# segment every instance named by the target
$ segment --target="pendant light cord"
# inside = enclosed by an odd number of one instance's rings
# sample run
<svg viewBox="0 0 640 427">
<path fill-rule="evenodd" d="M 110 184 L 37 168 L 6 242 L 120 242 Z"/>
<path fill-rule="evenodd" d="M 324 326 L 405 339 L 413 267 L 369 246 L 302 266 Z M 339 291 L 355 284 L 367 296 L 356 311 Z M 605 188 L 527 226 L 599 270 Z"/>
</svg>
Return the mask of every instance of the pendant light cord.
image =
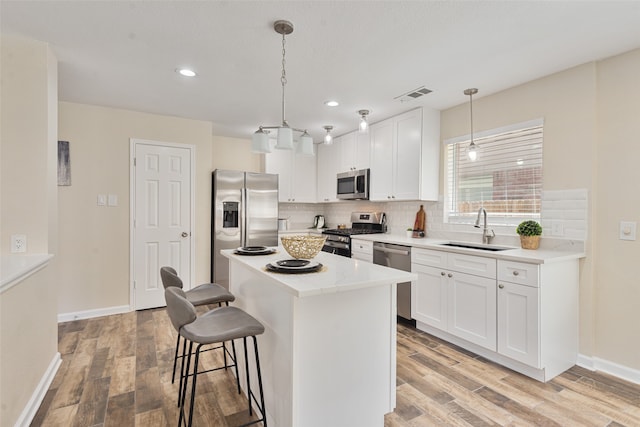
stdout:
<svg viewBox="0 0 640 427">
<path fill-rule="evenodd" d="M 285 110 L 285 86 L 287 82 L 285 66 L 286 64 L 285 56 L 286 52 L 285 45 L 286 41 L 285 40 L 285 35 L 283 32 L 282 37 L 282 72 L 281 76 L 282 94 L 282 118 L 283 126 L 286 125 Z"/>
<path fill-rule="evenodd" d="M 470 98 L 470 119 L 471 141 L 471 145 L 474 145 L 473 130 L 473 106 L 472 101 L 473 93 L 471 93 L 469 94 Z"/>
</svg>

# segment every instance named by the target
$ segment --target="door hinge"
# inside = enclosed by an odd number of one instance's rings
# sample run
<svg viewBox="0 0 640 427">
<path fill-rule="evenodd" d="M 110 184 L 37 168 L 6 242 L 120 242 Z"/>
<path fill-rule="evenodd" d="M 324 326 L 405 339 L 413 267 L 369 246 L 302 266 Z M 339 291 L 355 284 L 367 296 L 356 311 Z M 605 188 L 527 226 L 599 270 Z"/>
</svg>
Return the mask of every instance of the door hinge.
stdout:
<svg viewBox="0 0 640 427">
<path fill-rule="evenodd" d="M 136 282 L 134 279 L 133 283 L 133 287 L 135 291 L 136 289 Z"/>
<path fill-rule="evenodd" d="M 136 159 L 134 156 L 133 161 L 133 165 L 135 168 L 136 164 Z"/>
</svg>

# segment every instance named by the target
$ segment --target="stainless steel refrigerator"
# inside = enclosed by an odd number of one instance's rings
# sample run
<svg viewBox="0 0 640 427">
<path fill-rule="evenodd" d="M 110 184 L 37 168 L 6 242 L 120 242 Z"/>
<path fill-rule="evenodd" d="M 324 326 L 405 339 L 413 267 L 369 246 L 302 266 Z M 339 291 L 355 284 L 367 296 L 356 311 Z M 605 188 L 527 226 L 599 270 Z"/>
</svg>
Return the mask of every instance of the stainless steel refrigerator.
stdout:
<svg viewBox="0 0 640 427">
<path fill-rule="evenodd" d="M 229 280 L 229 273 L 228 260 L 221 255 L 220 251 L 224 249 L 235 249 L 239 247 L 256 246 L 278 246 L 278 175 L 216 169 L 212 175 L 213 192 L 212 203 L 212 251 L 211 280 L 228 288 Z"/>
</svg>

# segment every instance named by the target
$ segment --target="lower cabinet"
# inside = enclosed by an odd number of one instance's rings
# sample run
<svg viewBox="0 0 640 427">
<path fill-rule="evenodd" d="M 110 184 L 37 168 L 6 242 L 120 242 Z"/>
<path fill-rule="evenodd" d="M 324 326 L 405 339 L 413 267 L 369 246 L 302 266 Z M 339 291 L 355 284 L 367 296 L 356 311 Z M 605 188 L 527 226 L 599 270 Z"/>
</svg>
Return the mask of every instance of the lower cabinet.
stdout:
<svg viewBox="0 0 640 427">
<path fill-rule="evenodd" d="M 533 264 L 417 248 L 412 248 L 412 271 L 418 275 L 418 280 L 412 282 L 412 314 L 418 328 L 451 342 L 540 381 L 547 381 L 574 365 L 577 359 L 578 347 L 578 294 L 579 272 L 577 259 L 541 264 Z"/>
<path fill-rule="evenodd" d="M 366 241 L 362 240 L 352 239 L 351 242 L 351 257 L 355 259 L 361 260 L 373 263 L 373 241 Z"/>
<path fill-rule="evenodd" d="M 435 251 L 431 258 L 438 267 L 425 265 L 424 255 L 427 250 L 413 249 L 412 272 L 418 273 L 418 280 L 412 283 L 412 317 L 416 320 L 443 330 L 463 339 L 491 350 L 496 350 L 496 301 L 495 260 L 486 258 Z M 485 277 L 450 269 L 456 265 L 462 270 L 480 272 Z"/>
</svg>

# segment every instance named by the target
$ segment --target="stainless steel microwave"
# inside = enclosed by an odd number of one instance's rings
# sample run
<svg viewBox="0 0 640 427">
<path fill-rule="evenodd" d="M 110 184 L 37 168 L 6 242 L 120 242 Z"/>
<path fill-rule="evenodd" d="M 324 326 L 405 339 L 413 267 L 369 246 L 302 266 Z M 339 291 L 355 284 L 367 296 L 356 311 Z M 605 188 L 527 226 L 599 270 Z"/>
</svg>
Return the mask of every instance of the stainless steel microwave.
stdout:
<svg viewBox="0 0 640 427">
<path fill-rule="evenodd" d="M 361 169 L 337 174 L 337 198 L 341 200 L 369 200 L 369 183 L 370 169 Z"/>
</svg>

